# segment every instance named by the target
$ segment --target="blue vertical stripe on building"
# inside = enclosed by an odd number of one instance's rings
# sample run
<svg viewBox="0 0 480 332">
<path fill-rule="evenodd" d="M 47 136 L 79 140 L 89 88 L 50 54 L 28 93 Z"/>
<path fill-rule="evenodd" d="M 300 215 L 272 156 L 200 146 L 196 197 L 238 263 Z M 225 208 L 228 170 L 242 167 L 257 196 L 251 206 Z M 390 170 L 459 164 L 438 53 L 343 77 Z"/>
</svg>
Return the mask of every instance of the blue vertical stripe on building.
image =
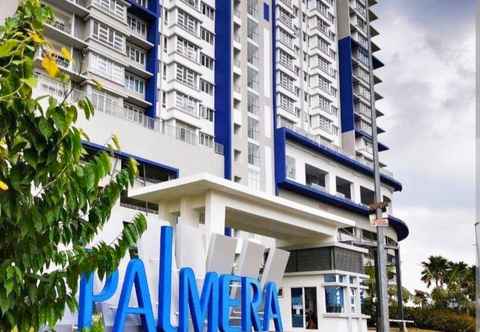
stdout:
<svg viewBox="0 0 480 332">
<path fill-rule="evenodd" d="M 156 117 L 157 91 L 157 84 L 159 68 L 158 53 L 160 42 L 159 25 L 160 27 L 160 7 L 161 9 L 160 1 L 156 0 L 150 0 L 147 8 L 140 6 L 135 0 L 129 0 L 130 6 L 127 11 L 146 21 L 148 25 L 147 40 L 154 45 L 147 53 L 146 66 L 147 71 L 148 71 L 154 75 L 146 80 L 145 95 L 145 99 L 152 104 L 147 110 L 146 114 L 151 117 Z"/>
<path fill-rule="evenodd" d="M 270 19 L 270 8 L 268 4 L 269 3 L 265 3 L 264 2 L 263 7 L 264 20 L 269 21 Z"/>
<path fill-rule="evenodd" d="M 232 180 L 232 82 L 232 5 L 233 1 L 227 0 L 216 0 L 215 41 L 215 94 L 214 98 L 215 108 L 215 117 L 214 122 L 215 142 L 223 145 L 224 149 L 224 178 Z"/>
<path fill-rule="evenodd" d="M 353 81 L 352 74 L 353 76 L 352 63 L 352 50 L 351 37 L 349 36 L 339 40 L 339 67 L 340 89 L 340 98 L 341 122 L 342 132 L 348 132 L 354 130 L 354 117 L 353 94 Z"/>
</svg>

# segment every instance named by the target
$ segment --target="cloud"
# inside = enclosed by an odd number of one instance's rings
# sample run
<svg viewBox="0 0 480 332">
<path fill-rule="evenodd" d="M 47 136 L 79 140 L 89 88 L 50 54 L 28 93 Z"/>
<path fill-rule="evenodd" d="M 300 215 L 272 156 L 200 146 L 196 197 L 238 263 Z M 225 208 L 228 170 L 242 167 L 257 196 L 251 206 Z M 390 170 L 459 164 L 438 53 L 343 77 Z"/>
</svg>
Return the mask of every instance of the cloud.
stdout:
<svg viewBox="0 0 480 332">
<path fill-rule="evenodd" d="M 453 2 L 441 0 L 431 1 L 404 0 L 383 2 L 376 11 L 380 19 L 375 23 L 381 35 L 375 40 L 383 50 L 377 54 L 387 66 L 378 73 L 384 81 L 377 89 L 386 98 L 377 104 L 386 116 L 379 119 L 379 125 L 388 132 L 380 136 L 380 140 L 392 149 L 381 154 L 381 158 L 404 184 L 404 191 L 396 195 L 394 203 L 395 214 L 407 221 L 411 232 L 409 238 L 402 243 L 404 282 L 409 288 L 421 288 L 420 276 L 421 262 L 431 255 L 441 254 L 451 259 L 464 260 L 473 264 L 474 183 L 475 40 L 472 1 L 461 0 Z"/>
</svg>

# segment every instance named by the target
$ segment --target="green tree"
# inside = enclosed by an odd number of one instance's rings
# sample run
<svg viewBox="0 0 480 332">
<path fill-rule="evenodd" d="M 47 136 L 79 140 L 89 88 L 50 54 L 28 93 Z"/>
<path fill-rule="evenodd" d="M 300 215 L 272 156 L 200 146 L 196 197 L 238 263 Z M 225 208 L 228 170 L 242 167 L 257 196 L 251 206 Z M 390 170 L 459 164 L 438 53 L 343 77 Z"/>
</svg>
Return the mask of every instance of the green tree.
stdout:
<svg viewBox="0 0 480 332">
<path fill-rule="evenodd" d="M 123 191 L 132 185 L 137 171 L 135 162 L 131 160 L 126 168 L 113 174 L 109 153 L 100 153 L 87 161 L 83 158 L 86 153 L 82 146 L 82 139 L 87 139 L 82 130 L 74 126 L 79 112 L 90 118 L 94 111 L 89 99 L 81 99 L 75 104 L 69 103 L 69 78 L 61 74 L 53 55 L 48 50 L 42 61 L 42 65 L 48 74 L 63 81 L 66 87 L 64 100 L 56 100 L 51 97 L 32 98 L 32 90 L 36 84 L 33 58 L 40 46 L 48 49 L 48 44 L 42 36 L 43 24 L 52 18 L 52 11 L 47 7 L 41 5 L 39 0 L 25 0 L 20 6 L 15 16 L 6 20 L 0 31 L 0 235 L 0 331 L 10 331 L 15 328 L 21 331 L 35 330 L 46 324 L 52 326 L 62 317 L 66 304 L 72 310 L 77 310 L 75 296 L 80 273 L 97 270 L 101 277 L 114 270 L 130 246 L 134 244 L 147 227 L 144 215 L 137 215 L 131 224 L 126 225 L 118 239 L 111 244 L 101 243 L 86 249 L 110 216 L 111 210 Z M 71 56 L 67 50 L 61 50 L 65 58 Z M 115 138 L 113 146 L 118 147 Z"/>
<path fill-rule="evenodd" d="M 423 308 L 427 307 L 430 296 L 428 293 L 420 290 L 415 290 L 412 298 L 415 305 L 420 306 Z"/>
<path fill-rule="evenodd" d="M 426 283 L 427 287 L 430 287 L 434 281 L 436 287 L 443 287 L 447 273 L 448 269 L 448 260 L 441 256 L 430 256 L 427 261 L 422 262 L 423 269 L 421 273 L 421 280 Z"/>
</svg>

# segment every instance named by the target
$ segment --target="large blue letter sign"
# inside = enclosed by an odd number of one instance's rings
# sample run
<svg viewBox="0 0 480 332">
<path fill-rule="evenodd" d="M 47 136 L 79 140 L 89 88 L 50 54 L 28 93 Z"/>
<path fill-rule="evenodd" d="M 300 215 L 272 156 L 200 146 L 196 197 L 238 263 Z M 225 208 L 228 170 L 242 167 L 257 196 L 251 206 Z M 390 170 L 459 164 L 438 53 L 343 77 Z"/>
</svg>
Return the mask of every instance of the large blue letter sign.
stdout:
<svg viewBox="0 0 480 332">
<path fill-rule="evenodd" d="M 230 314 L 234 306 L 235 307 L 239 308 L 241 304 L 239 297 L 235 298 L 230 298 L 231 290 L 230 286 L 232 282 L 238 285 L 240 284 L 241 278 L 237 276 L 231 275 L 222 275 L 220 278 L 220 330 L 223 332 L 239 332 L 242 330 L 238 327 L 230 326 Z"/>
<path fill-rule="evenodd" d="M 80 284 L 79 304 L 78 325 L 78 329 L 81 330 L 84 328 L 90 328 L 92 324 L 92 317 L 94 304 L 96 303 L 105 301 L 113 296 L 117 288 L 119 276 L 118 275 L 118 271 L 114 271 L 107 279 L 104 287 L 101 292 L 95 295 L 93 293 L 93 285 L 94 277 L 93 273 L 82 274 Z"/>
<path fill-rule="evenodd" d="M 246 277 L 242 277 L 241 286 L 241 321 L 242 331 L 251 331 L 253 322 L 253 327 L 255 331 L 261 331 L 262 327 L 260 318 L 258 314 L 258 310 L 262 299 L 260 286 L 258 280 Z"/>
<path fill-rule="evenodd" d="M 191 268 L 183 268 L 180 272 L 180 285 L 179 314 L 180 318 L 179 325 L 179 332 L 188 332 L 189 317 L 188 310 L 189 306 L 192 317 L 192 321 L 195 332 L 203 332 L 205 320 L 208 318 L 208 332 L 216 332 L 218 328 L 218 313 L 219 309 L 218 296 L 218 275 L 214 272 L 210 272 L 206 274 L 202 289 L 201 299 L 198 292 L 196 278 Z"/>
<path fill-rule="evenodd" d="M 275 331 L 279 332 L 283 331 L 280 308 L 278 301 L 278 292 L 274 282 L 270 282 L 266 284 L 265 291 L 265 302 L 264 313 L 263 330 L 268 332 L 270 320 L 274 320 Z"/>
<path fill-rule="evenodd" d="M 147 332 L 155 332 L 155 324 L 146 276 L 145 269 L 142 261 L 138 259 L 132 259 L 128 264 L 124 282 L 115 318 L 113 332 L 124 332 L 125 322 L 128 314 L 137 315 L 141 315 L 143 330 Z M 129 307 L 130 298 L 133 285 L 135 285 L 136 294 L 139 307 Z"/>
<path fill-rule="evenodd" d="M 173 236 L 171 227 L 161 227 L 160 259 L 159 270 L 159 276 L 158 299 L 159 303 L 158 308 L 158 329 L 163 332 L 176 332 L 177 328 L 172 326 L 170 318 L 171 312 L 172 282 L 172 244 Z"/>
<path fill-rule="evenodd" d="M 276 285 L 270 281 L 262 291 L 259 281 L 254 278 L 226 275 L 219 276 L 216 272 L 207 272 L 200 293 L 199 284 L 192 269 L 187 267 L 180 269 L 179 296 L 179 327 L 173 326 L 171 321 L 172 307 L 172 269 L 173 247 L 173 228 L 164 226 L 161 231 L 158 297 L 158 320 L 156 324 L 155 321 L 144 263 L 139 259 L 132 259 L 128 264 L 115 317 L 113 332 L 123 332 L 125 328 L 125 322 L 128 315 L 134 315 L 141 316 L 144 332 L 189 332 L 190 320 L 195 332 L 253 332 L 268 332 L 272 319 L 276 332 L 282 332 L 283 329 Z M 116 271 L 106 279 L 104 287 L 98 294 L 94 294 L 94 278 L 92 273 L 82 275 L 80 285 L 78 329 L 90 328 L 92 324 L 92 319 L 95 303 L 107 301 L 116 293 L 120 274 Z M 133 286 L 135 289 L 138 307 L 130 307 L 129 304 Z M 240 311 L 241 324 L 236 324 L 232 321 L 233 311 Z M 263 305 L 263 318 L 260 312 Z"/>
</svg>

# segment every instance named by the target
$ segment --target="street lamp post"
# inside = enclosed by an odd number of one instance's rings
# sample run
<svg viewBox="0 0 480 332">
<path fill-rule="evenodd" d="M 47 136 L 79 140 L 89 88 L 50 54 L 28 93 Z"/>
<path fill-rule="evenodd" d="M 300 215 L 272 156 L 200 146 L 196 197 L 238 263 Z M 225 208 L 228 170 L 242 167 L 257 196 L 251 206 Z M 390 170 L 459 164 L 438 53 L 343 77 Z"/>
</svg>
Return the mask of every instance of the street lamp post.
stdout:
<svg viewBox="0 0 480 332">
<path fill-rule="evenodd" d="M 385 225 L 377 222 L 377 246 L 376 263 L 377 283 L 377 332 L 389 332 L 389 327 L 388 289 L 387 264 L 387 260 L 385 244 Z M 369 1 L 366 1 L 366 13 L 368 44 L 370 96 L 371 111 L 372 133 L 373 152 L 374 184 L 375 191 L 374 196 L 374 204 L 376 204 L 375 213 L 376 220 L 382 220 L 382 208 L 380 203 L 382 202 L 379 165 L 378 148 L 378 143 L 376 119 L 374 80 L 371 40 L 371 33 L 369 11 Z"/>
</svg>

